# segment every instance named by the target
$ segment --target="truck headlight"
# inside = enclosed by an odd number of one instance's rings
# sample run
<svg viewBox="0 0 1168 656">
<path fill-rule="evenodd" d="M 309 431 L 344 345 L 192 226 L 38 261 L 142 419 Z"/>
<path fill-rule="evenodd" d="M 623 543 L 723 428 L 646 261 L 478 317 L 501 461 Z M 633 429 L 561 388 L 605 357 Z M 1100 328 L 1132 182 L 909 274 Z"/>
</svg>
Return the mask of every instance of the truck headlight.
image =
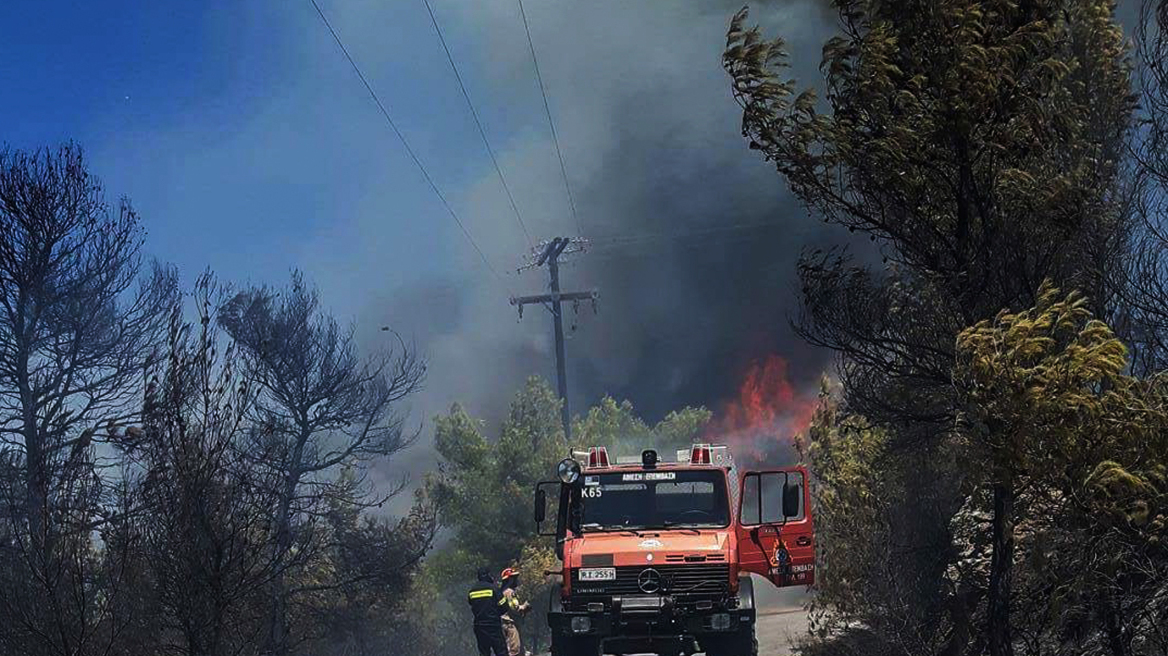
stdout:
<svg viewBox="0 0 1168 656">
<path fill-rule="evenodd" d="M 559 463 L 557 469 L 558 476 L 562 483 L 569 485 L 573 484 L 580 478 L 581 472 L 581 466 L 579 462 L 571 458 L 566 458 Z"/>
<path fill-rule="evenodd" d="M 731 619 L 729 614 L 719 613 L 711 616 L 710 621 L 711 630 L 721 631 L 728 630 L 731 625 Z"/>
<path fill-rule="evenodd" d="M 587 633 L 591 628 L 591 621 L 589 617 L 573 617 L 571 620 L 571 629 L 573 633 Z"/>
</svg>

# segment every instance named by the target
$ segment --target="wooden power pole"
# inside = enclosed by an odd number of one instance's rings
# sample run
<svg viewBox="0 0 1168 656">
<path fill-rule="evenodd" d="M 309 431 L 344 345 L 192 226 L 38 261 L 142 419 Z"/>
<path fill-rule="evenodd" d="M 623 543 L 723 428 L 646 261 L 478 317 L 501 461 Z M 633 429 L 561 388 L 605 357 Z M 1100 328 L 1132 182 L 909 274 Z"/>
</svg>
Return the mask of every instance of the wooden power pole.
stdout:
<svg viewBox="0 0 1168 656">
<path fill-rule="evenodd" d="M 559 278 L 559 259 L 573 243 L 582 244 L 569 238 L 556 238 L 536 248 L 534 263 L 528 266 L 538 267 L 547 264 L 550 277 L 550 294 L 514 297 L 510 299 L 511 304 L 518 307 L 520 317 L 522 317 L 523 307 L 528 304 L 540 304 L 548 307 L 553 315 L 558 391 L 561 401 L 561 416 L 565 437 L 570 440 L 571 436 L 571 415 L 568 398 L 565 347 L 563 325 L 562 303 L 566 301 L 577 307 L 581 301 L 592 301 L 594 310 L 598 294 L 596 290 L 576 292 L 561 292 Z M 578 252 L 584 249 L 580 247 L 566 252 Z"/>
</svg>

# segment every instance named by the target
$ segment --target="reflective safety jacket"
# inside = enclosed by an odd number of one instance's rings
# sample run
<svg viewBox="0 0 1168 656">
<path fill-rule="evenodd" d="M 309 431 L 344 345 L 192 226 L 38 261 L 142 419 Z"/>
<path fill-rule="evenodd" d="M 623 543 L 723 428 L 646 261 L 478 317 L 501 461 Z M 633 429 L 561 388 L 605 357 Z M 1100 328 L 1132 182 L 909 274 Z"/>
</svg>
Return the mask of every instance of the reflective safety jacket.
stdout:
<svg viewBox="0 0 1168 656">
<path fill-rule="evenodd" d="M 470 591 L 468 595 L 468 602 L 473 613 L 475 625 L 492 626 L 500 626 L 502 614 L 508 610 L 508 603 L 506 598 L 494 585 L 484 582 L 478 582 Z"/>
<path fill-rule="evenodd" d="M 502 620 L 506 623 L 515 623 L 521 606 L 514 588 L 508 588 L 502 592 L 503 599 L 501 601 Z"/>
</svg>

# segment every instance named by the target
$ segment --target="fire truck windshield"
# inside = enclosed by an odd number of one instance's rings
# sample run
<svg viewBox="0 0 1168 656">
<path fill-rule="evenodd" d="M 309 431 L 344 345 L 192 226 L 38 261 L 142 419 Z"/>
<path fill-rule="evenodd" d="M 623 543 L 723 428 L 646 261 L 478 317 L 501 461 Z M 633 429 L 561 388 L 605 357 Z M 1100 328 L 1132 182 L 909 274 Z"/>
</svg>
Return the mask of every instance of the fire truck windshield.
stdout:
<svg viewBox="0 0 1168 656">
<path fill-rule="evenodd" d="M 679 470 L 633 471 L 585 475 L 582 497 L 582 529 L 586 531 L 600 531 L 673 528 L 724 527 L 729 526 L 729 507 L 726 493 L 725 474 L 721 469 L 703 470 Z"/>
</svg>

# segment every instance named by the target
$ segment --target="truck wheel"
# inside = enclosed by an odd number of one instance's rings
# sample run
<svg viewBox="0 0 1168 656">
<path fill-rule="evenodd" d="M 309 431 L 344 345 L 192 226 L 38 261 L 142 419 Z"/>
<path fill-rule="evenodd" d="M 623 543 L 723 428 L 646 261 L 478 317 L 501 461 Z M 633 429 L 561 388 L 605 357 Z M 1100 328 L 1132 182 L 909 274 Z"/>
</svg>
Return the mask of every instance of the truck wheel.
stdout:
<svg viewBox="0 0 1168 656">
<path fill-rule="evenodd" d="M 550 656 L 600 656 L 600 644 L 599 640 L 587 638 L 576 638 L 553 636 L 550 652 Z"/>
<path fill-rule="evenodd" d="M 758 644 L 753 624 L 738 630 L 736 633 L 705 640 L 703 646 L 705 650 L 706 656 L 758 656 Z"/>
</svg>

